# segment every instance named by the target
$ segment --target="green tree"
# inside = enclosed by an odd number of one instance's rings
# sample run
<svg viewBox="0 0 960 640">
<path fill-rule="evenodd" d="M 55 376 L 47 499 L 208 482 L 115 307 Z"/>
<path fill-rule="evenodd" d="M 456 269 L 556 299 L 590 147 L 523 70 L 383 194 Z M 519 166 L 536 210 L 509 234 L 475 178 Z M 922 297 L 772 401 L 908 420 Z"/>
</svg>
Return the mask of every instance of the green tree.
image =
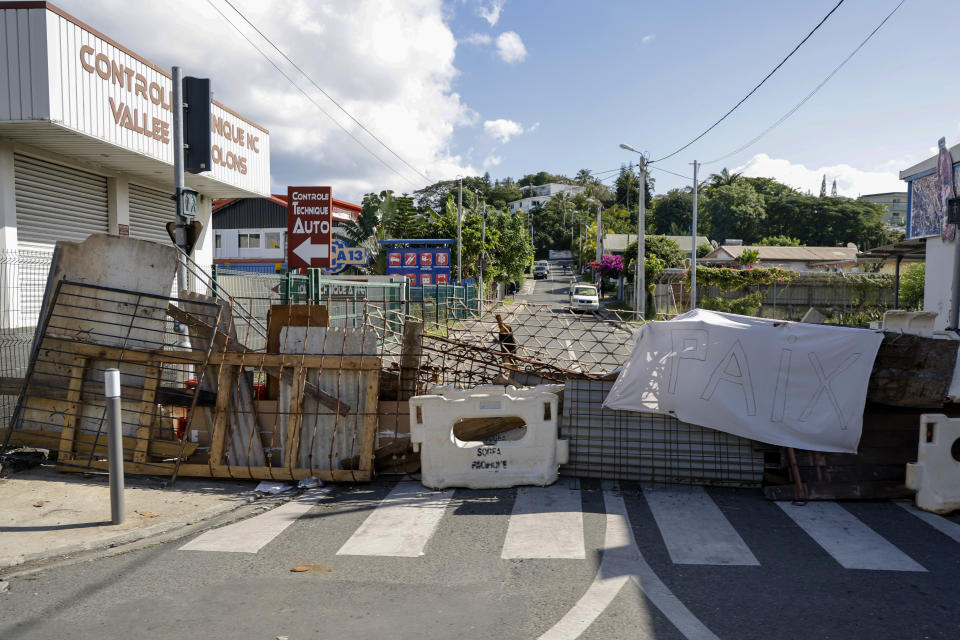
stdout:
<svg viewBox="0 0 960 640">
<path fill-rule="evenodd" d="M 664 236 L 658 235 L 645 236 L 645 260 L 649 268 L 651 259 L 657 264 L 662 268 L 678 268 L 683 267 L 686 255 L 675 241 Z M 628 271 L 632 271 L 628 265 L 635 264 L 637 252 L 637 243 L 633 242 L 628 245 L 624 253 L 625 261 L 628 266 Z M 648 282 L 652 280 L 648 276 Z"/>
<path fill-rule="evenodd" d="M 696 251 L 697 253 L 697 258 L 701 258 L 707 255 L 713 251 L 713 247 L 707 243 L 701 243 L 697 245 Z"/>
<path fill-rule="evenodd" d="M 826 177 L 824 173 L 822 180 L 819 197 L 821 198 L 825 198 L 827 196 Z"/>
<path fill-rule="evenodd" d="M 723 185 L 710 189 L 705 208 L 709 213 L 711 224 L 711 233 L 720 243 L 729 238 L 742 238 L 745 244 L 751 244 L 761 237 L 761 232 L 766 215 L 764 205 L 764 198 L 748 183 L 736 181 L 731 184 Z"/>
<path fill-rule="evenodd" d="M 733 185 L 741 179 L 742 175 L 741 173 L 730 173 L 725 166 L 720 173 L 711 174 L 708 179 L 708 189 L 713 189 L 719 187 Z"/>
<path fill-rule="evenodd" d="M 368 193 L 363 198 L 361 211 L 356 221 L 352 220 L 346 221 L 336 227 L 334 235 L 352 247 L 360 247 L 376 236 L 378 227 L 380 223 L 380 197 L 374 193 Z"/>
<path fill-rule="evenodd" d="M 900 288 L 900 304 L 905 309 L 912 310 L 922 308 L 925 282 L 925 263 L 916 263 L 907 266 L 901 273 Z"/>
<path fill-rule="evenodd" d="M 487 251 L 491 258 L 494 281 L 505 282 L 520 280 L 529 269 L 533 259 L 533 248 L 523 216 L 499 211 L 488 216 L 487 225 L 488 238 Z M 489 235 L 493 228 L 494 236 Z"/>
<path fill-rule="evenodd" d="M 747 267 L 756 263 L 759 259 L 759 250 L 755 249 L 745 249 L 737 259 L 737 262 L 743 267 Z"/>
<path fill-rule="evenodd" d="M 691 232 L 692 219 L 693 197 L 692 188 L 672 189 L 665 194 L 656 196 L 653 200 L 653 205 L 651 214 L 653 230 L 658 234 L 673 235 L 685 235 Z M 698 204 L 698 235 L 710 236 L 710 218 L 705 203 L 705 199 L 702 194 Z"/>
<path fill-rule="evenodd" d="M 780 235 L 778 236 L 767 236 L 758 241 L 757 244 L 763 246 L 802 246 L 800 240 L 796 238 Z"/>
</svg>

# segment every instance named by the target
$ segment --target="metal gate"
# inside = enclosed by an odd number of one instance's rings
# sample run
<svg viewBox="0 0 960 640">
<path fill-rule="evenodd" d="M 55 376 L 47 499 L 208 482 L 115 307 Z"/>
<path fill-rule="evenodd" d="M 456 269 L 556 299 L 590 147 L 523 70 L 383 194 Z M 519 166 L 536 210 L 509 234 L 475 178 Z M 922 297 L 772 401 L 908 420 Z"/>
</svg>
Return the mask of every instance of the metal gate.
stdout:
<svg viewBox="0 0 960 640">
<path fill-rule="evenodd" d="M 166 229 L 167 222 L 176 221 L 176 205 L 170 198 L 170 194 L 134 184 L 129 184 L 129 210 L 130 232 L 131 237 L 149 240 L 169 245 L 171 241 Z"/>
<path fill-rule="evenodd" d="M 15 193 L 17 220 L 18 245 L 20 249 L 37 250 L 52 252 L 55 242 L 59 240 L 81 241 L 94 233 L 108 233 L 108 210 L 107 181 L 105 177 L 16 153 L 14 159 Z"/>
</svg>

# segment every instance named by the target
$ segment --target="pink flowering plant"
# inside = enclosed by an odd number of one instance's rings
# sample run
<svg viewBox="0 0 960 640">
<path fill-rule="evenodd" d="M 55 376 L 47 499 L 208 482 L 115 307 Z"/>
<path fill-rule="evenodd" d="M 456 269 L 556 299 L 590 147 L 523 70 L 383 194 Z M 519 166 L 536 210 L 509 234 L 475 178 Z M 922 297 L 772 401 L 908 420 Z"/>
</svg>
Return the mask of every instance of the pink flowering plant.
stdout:
<svg viewBox="0 0 960 640">
<path fill-rule="evenodd" d="M 597 271 L 601 276 L 611 278 L 617 278 L 624 272 L 624 263 L 622 255 L 615 255 L 607 254 L 602 256 L 600 264 L 597 267 Z"/>
</svg>

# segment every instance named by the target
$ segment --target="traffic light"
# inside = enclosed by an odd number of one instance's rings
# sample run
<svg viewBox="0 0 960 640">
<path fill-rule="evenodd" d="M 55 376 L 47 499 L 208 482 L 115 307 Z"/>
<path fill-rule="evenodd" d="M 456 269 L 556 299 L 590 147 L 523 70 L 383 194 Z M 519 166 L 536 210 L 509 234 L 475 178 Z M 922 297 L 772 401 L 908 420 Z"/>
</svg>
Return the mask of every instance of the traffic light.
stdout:
<svg viewBox="0 0 960 640">
<path fill-rule="evenodd" d="M 186 148 L 184 152 L 184 171 L 192 173 L 199 173 L 211 170 L 210 92 L 210 80 L 205 78 L 188 77 L 183 77 L 183 99 L 184 103 L 183 126 L 183 137 Z"/>
</svg>

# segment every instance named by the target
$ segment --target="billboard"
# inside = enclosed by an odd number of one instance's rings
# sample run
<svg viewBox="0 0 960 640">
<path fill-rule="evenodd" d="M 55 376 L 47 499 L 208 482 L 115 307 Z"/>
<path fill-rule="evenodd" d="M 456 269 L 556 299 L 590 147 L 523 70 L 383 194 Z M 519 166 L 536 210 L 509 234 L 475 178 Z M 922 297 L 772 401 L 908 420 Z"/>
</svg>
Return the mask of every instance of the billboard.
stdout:
<svg viewBox="0 0 960 640">
<path fill-rule="evenodd" d="M 412 285 L 426 285 L 447 284 L 450 280 L 450 268 L 451 250 L 446 248 L 400 248 L 387 250 L 387 275 L 402 275 L 408 278 Z"/>
<path fill-rule="evenodd" d="M 288 187 L 287 222 L 287 260 L 289 268 L 330 268 L 332 236 L 332 200 L 331 187 Z"/>
</svg>

